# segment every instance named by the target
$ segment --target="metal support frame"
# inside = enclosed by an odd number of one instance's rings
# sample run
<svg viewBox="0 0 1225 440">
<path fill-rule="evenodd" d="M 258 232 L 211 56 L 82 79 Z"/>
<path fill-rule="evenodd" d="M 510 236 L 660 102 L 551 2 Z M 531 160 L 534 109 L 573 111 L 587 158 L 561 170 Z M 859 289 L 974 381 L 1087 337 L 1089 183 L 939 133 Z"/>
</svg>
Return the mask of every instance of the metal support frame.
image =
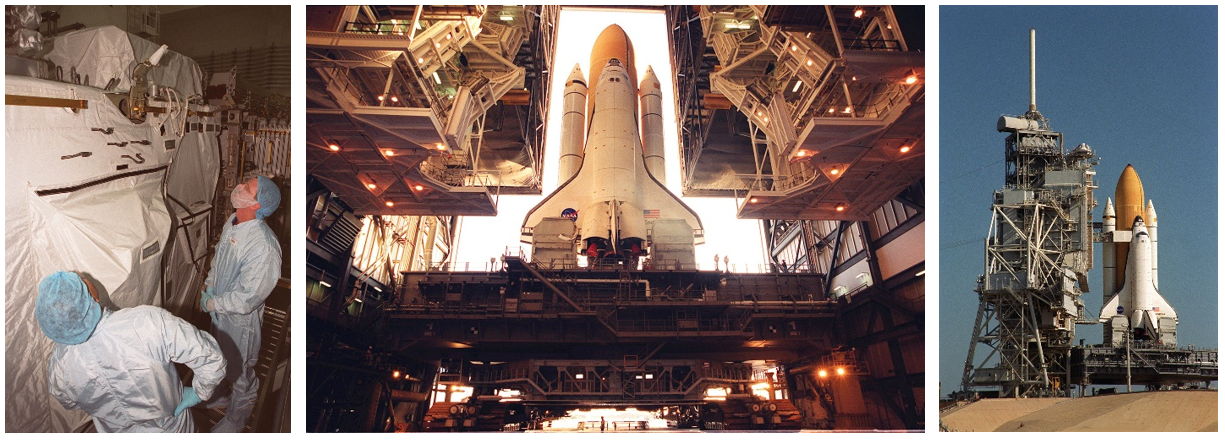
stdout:
<svg viewBox="0 0 1225 440">
<path fill-rule="evenodd" d="M 982 387 L 999 388 L 1001 397 L 1041 397 L 1069 395 L 1072 382 L 1071 361 L 1076 322 L 1083 321 L 1083 302 L 1079 297 L 1086 288 L 1087 272 L 1092 266 L 1092 228 L 1089 215 L 1095 203 L 1092 196 L 1093 159 L 1064 153 L 1062 133 L 1050 131 L 1048 121 L 1034 110 L 1023 117 L 1037 122 L 1038 130 L 1000 129 L 1010 134 L 1005 141 L 1005 188 L 996 192 L 990 230 L 985 243 L 984 270 L 976 289 L 980 302 L 961 382 L 963 392 Z M 977 345 L 990 347 L 985 356 L 976 356 Z M 994 359 L 995 367 L 986 366 Z"/>
<path fill-rule="evenodd" d="M 525 402 L 549 403 L 576 402 L 596 400 L 609 403 L 622 401 L 646 404 L 697 402 L 702 400 L 707 386 L 722 385 L 744 387 L 756 381 L 751 366 L 747 364 L 727 364 L 694 360 L 661 360 L 636 362 L 632 365 L 623 365 L 619 362 L 604 360 L 547 360 L 476 366 L 469 368 L 464 382 L 476 388 L 475 395 L 488 395 L 499 389 L 518 389 L 521 393 L 520 398 Z"/>
</svg>

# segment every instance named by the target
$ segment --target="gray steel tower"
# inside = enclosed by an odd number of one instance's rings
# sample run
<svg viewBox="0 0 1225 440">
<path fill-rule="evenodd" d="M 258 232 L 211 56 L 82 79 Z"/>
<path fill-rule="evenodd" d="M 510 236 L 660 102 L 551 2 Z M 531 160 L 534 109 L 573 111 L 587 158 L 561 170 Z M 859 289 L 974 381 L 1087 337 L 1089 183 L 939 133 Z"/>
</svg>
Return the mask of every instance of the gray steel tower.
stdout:
<svg viewBox="0 0 1225 440">
<path fill-rule="evenodd" d="M 962 391 L 996 387 L 1002 397 L 1066 396 L 1071 380 L 1070 359 L 1076 324 L 1084 320 L 1081 294 L 1088 291 L 1087 273 L 1093 265 L 1093 227 L 1090 214 L 1096 203 L 1093 198 L 1095 153 L 1083 143 L 1070 151 L 1064 149 L 1062 133 L 1049 130 L 1049 121 L 1035 109 L 1034 32 L 1030 32 L 1030 110 L 1020 117 L 1001 116 L 996 129 L 1008 135 L 1005 141 L 1005 187 L 994 192 L 991 229 L 985 241 L 985 268 L 975 287 L 980 302 L 963 374 Z"/>
</svg>

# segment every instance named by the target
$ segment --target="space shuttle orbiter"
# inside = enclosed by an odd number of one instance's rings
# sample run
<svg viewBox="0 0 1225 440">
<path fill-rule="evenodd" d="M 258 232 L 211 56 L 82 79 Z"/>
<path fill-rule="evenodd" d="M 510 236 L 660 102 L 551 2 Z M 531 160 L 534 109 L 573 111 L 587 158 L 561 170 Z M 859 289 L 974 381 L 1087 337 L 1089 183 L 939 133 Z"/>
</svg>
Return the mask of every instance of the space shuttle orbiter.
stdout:
<svg viewBox="0 0 1225 440">
<path fill-rule="evenodd" d="M 573 264 L 577 255 L 586 255 L 589 262 L 617 262 L 631 268 L 645 258 L 658 267 L 694 267 L 694 246 L 704 241 L 701 221 L 695 212 L 664 187 L 663 137 L 660 84 L 652 69 L 648 68 L 641 83 L 637 83 L 632 44 L 624 31 L 615 24 L 605 29 L 596 40 L 591 53 L 591 77 L 585 80 L 578 65 L 572 70 L 565 87 L 558 188 L 529 212 L 522 225 L 521 241 L 533 244 L 533 260 L 542 264 Z"/>
<path fill-rule="evenodd" d="M 1114 293 L 1105 303 L 1099 316 L 1099 321 L 1108 324 L 1105 343 L 1117 346 L 1125 342 L 1129 332 L 1131 340 L 1145 340 L 1176 345 L 1177 313 L 1159 292 L 1157 277 L 1157 226 L 1155 209 L 1150 201 L 1145 207 L 1142 185 L 1133 167 L 1129 164 L 1122 174 L 1116 189 L 1119 217 L 1130 222 L 1130 234 L 1121 234 L 1115 230 L 1116 212 L 1114 204 L 1108 199 L 1103 218 L 1103 231 L 1112 240 L 1103 244 L 1105 264 L 1103 286 L 1107 295 Z"/>
</svg>

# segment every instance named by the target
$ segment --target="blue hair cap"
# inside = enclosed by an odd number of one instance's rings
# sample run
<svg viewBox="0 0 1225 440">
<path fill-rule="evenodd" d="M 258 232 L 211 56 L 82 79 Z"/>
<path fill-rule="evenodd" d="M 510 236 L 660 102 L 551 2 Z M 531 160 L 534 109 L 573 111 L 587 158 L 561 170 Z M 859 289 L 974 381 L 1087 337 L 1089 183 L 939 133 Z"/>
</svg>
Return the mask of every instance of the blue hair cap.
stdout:
<svg viewBox="0 0 1225 440">
<path fill-rule="evenodd" d="M 281 198 L 280 190 L 271 179 L 264 176 L 257 176 L 258 185 L 256 199 L 260 206 L 256 213 L 256 218 L 261 220 L 271 215 L 279 206 Z"/>
<path fill-rule="evenodd" d="M 35 316 L 43 333 L 51 339 L 62 344 L 74 345 L 87 341 L 99 322 L 102 314 L 101 307 L 90 294 L 86 285 L 79 275 L 73 272 L 61 271 L 45 277 L 38 285 L 39 294 L 36 301 Z"/>
</svg>

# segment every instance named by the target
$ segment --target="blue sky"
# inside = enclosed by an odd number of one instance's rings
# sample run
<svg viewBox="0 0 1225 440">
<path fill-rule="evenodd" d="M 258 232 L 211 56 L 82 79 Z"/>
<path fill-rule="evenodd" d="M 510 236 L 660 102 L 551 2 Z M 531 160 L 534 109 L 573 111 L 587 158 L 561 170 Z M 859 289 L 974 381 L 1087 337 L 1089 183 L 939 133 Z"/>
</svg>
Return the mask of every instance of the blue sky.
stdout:
<svg viewBox="0 0 1225 440">
<path fill-rule="evenodd" d="M 1037 29 L 1037 109 L 1050 120 L 1052 129 L 1063 133 L 1066 149 L 1087 142 L 1098 154 L 1095 221 L 1099 221 L 1107 196 L 1113 198 L 1117 178 L 1127 164 L 1134 165 L 1143 183 L 1146 197 L 1153 200 L 1159 219 L 1161 292 L 1179 314 L 1178 343 L 1216 348 L 1218 331 L 1217 271 L 1217 131 L 1218 109 L 1217 7 L 960 7 L 940 6 L 940 178 L 940 223 L 939 332 L 941 396 L 958 389 L 978 303 L 973 284 L 983 269 L 982 240 L 988 231 L 992 191 L 1003 187 L 1003 135 L 994 129 L 999 115 L 1022 115 L 1028 108 L 1028 29 Z M 1089 273 L 1091 291 L 1083 296 L 1088 316 L 1096 316 L 1101 306 L 1101 245 L 1095 245 L 1096 268 Z M 1079 326 L 1076 336 L 1090 344 L 1101 342 L 1100 326 Z"/>
</svg>

